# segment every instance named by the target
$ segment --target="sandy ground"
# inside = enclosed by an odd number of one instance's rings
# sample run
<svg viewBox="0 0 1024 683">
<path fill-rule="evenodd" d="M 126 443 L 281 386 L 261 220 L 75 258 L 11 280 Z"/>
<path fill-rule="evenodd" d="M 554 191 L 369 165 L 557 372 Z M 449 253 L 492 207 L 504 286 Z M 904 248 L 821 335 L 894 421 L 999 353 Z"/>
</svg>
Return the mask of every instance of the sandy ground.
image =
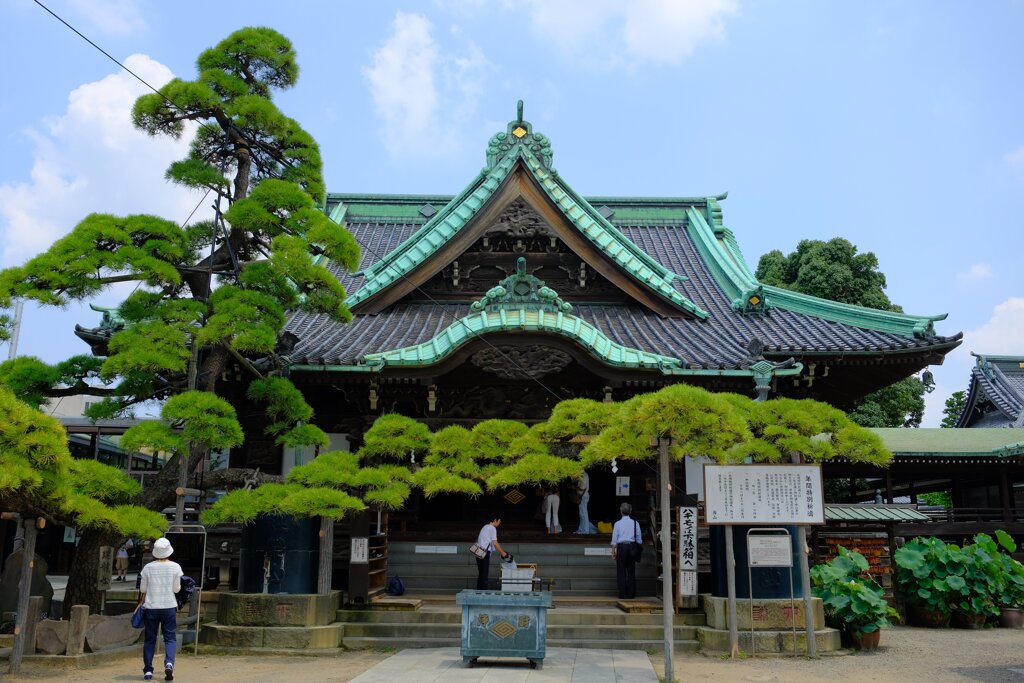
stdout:
<svg viewBox="0 0 1024 683">
<path fill-rule="evenodd" d="M 814 661 L 803 658 L 778 657 L 731 660 L 703 655 L 679 654 L 675 660 L 675 677 L 681 681 L 715 681 L 745 683 L 863 683 L 919 681 L 925 683 L 968 682 L 973 683 L 1024 682 L 1024 630 L 993 629 L 980 631 L 934 630 L 899 627 L 883 631 L 882 645 L 877 652 L 826 656 Z M 308 681 L 339 683 L 349 681 L 392 654 L 388 652 L 353 651 L 330 657 L 309 657 L 186 655 L 179 658 L 176 681 L 214 683 L 245 681 L 253 683 L 298 683 Z M 86 682 L 141 680 L 141 661 L 127 659 L 84 670 L 66 671 L 28 667 L 18 680 L 72 680 Z M 658 675 L 664 670 L 661 655 L 652 655 L 651 660 Z"/>
<path fill-rule="evenodd" d="M 991 629 L 970 631 L 952 629 L 938 630 L 903 627 L 883 630 L 880 648 L 876 652 L 824 656 L 815 661 L 804 658 L 781 657 L 732 660 L 700 655 L 679 655 L 675 661 L 675 678 L 681 681 L 714 681 L 770 683 L 861 683 L 893 682 L 950 683 L 959 682 L 984 683 L 1009 682 L 1024 683 L 1024 630 Z M 661 655 L 652 655 L 651 659 L 660 677 L 664 673 Z"/>
</svg>

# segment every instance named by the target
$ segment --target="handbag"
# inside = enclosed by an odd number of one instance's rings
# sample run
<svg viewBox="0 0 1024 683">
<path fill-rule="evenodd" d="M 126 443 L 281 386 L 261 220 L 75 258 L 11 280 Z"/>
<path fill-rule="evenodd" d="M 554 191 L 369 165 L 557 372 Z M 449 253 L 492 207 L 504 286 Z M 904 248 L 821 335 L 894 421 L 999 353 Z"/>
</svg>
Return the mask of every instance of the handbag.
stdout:
<svg viewBox="0 0 1024 683">
<path fill-rule="evenodd" d="M 131 626 L 136 629 L 140 629 L 144 627 L 144 623 L 146 608 L 140 604 L 132 614 L 131 619 Z"/>
<path fill-rule="evenodd" d="M 636 532 L 630 549 L 631 553 L 631 559 L 636 563 L 641 562 L 643 550 L 643 546 L 642 543 L 638 542 L 639 534 L 638 524 L 634 519 L 635 529 Z"/>
<path fill-rule="evenodd" d="M 487 556 L 488 550 L 476 543 L 473 543 L 469 548 L 469 552 L 474 555 L 478 559 L 483 559 Z"/>
</svg>

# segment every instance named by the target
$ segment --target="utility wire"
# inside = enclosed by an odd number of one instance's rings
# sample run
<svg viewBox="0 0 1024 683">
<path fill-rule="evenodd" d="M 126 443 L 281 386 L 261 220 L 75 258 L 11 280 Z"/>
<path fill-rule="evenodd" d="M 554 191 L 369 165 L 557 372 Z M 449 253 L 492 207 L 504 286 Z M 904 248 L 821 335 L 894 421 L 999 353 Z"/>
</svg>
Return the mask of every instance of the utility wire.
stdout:
<svg viewBox="0 0 1024 683">
<path fill-rule="evenodd" d="M 125 65 L 44 4 L 39 0 L 32 0 L 40 7 L 106 57 L 161 97 L 172 107 L 184 113 L 188 112 L 180 106 Z M 490 343 L 484 336 L 477 336 L 479 340 L 503 356 L 525 376 L 532 380 L 559 401 L 565 398 L 529 373 L 509 354 Z M 437 308 L 442 305 L 418 285 L 412 282 L 406 274 L 396 269 L 396 274 L 411 285 Z M 382 261 L 383 257 L 372 249 L 361 243 L 353 234 L 353 239 L 363 249 L 375 257 L 378 261 Z M 211 191 L 209 189 L 186 221 L 186 224 Z M 292 167 L 291 163 L 286 159 L 273 158 L 287 167 Z M 466 325 L 465 318 L 455 318 L 453 324 L 458 323 Z M 446 312 L 442 307 L 441 311 L 443 322 Z M 235 129 L 242 137 L 247 139 L 243 132 Z M 138 288 L 141 281 L 135 286 Z"/>
</svg>

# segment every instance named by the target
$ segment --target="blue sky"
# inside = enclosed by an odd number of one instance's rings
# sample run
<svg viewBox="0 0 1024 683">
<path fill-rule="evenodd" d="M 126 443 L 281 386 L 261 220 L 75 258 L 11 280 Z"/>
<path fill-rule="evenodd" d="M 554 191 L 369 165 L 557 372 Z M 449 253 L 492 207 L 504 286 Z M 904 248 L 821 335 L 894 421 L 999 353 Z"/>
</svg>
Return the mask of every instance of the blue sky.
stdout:
<svg viewBox="0 0 1024 683">
<path fill-rule="evenodd" d="M 1024 95 L 1018 79 L 1024 60 L 1024 1 L 770 2 L 751 0 L 436 0 L 432 2 L 149 2 L 133 0 L 53 0 L 47 5 L 158 87 L 173 74 L 193 78 L 196 55 L 242 25 L 272 25 L 294 41 L 302 70 L 298 85 L 276 99 L 320 141 L 330 191 L 456 194 L 481 169 L 488 138 L 514 116 L 516 99 L 525 99 L 525 117 L 552 139 L 555 168 L 583 195 L 700 196 L 728 191 L 724 216 L 752 266 L 769 249 L 792 250 L 800 239 L 841 236 L 878 255 L 891 299 L 913 314 L 949 313 L 940 333 L 966 332 L 966 343 L 940 368 L 925 423 L 937 423 L 945 395 L 966 385 L 971 351 L 1024 354 L 1024 280 L 1018 243 L 1024 211 Z M 199 199 L 162 181 L 165 165 L 183 153 L 182 144 L 133 132 L 126 112 L 143 87 L 29 0 L 0 0 L 0 54 L 4 97 L 0 99 L 0 241 L 3 265 L 12 265 L 37 252 L 91 211 L 156 213 L 183 221 Z M 73 323 L 95 324 L 96 315 L 75 305 L 59 314 L 28 309 L 18 352 L 55 360 L 87 348 L 70 334 Z M 113 291 L 103 301 L 113 304 L 125 292 Z"/>
</svg>

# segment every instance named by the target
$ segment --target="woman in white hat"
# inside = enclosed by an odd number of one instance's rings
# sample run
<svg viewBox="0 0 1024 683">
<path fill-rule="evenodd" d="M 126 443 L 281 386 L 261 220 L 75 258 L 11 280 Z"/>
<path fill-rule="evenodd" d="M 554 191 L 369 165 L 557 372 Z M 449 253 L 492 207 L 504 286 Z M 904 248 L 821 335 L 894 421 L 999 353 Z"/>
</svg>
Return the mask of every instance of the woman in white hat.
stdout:
<svg viewBox="0 0 1024 683">
<path fill-rule="evenodd" d="M 144 666 L 144 680 L 153 680 L 153 663 L 158 627 L 162 632 L 165 649 L 165 681 L 172 681 L 175 663 L 177 602 L 174 594 L 181 590 L 180 581 L 183 575 L 180 565 L 168 559 L 174 551 L 167 537 L 155 540 L 152 550 L 154 560 L 143 567 L 140 576 L 140 592 L 139 605 L 145 608 L 144 621 L 145 636 L 143 652 Z"/>
</svg>

